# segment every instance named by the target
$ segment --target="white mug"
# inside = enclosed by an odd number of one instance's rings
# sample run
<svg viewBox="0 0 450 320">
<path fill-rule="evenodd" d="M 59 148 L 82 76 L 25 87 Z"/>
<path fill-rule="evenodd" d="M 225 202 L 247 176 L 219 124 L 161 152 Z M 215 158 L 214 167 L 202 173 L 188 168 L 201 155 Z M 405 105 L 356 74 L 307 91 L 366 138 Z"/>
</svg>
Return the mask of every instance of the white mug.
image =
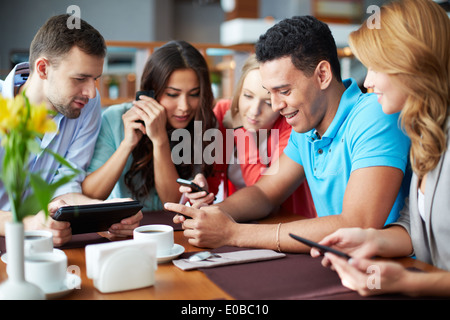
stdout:
<svg viewBox="0 0 450 320">
<path fill-rule="evenodd" d="M 134 229 L 133 234 L 133 238 L 136 240 L 144 239 L 145 240 L 151 240 L 156 243 L 157 255 L 159 257 L 170 255 L 174 246 L 174 237 L 173 228 L 168 225 L 145 225 Z"/>
<path fill-rule="evenodd" d="M 67 276 L 67 257 L 63 251 L 56 249 L 51 253 L 47 252 L 34 254 L 30 256 L 25 256 L 25 279 L 30 282 L 38 286 L 46 293 L 51 293 L 60 291 L 64 289 L 66 276 Z"/>
<path fill-rule="evenodd" d="M 35 255 L 34 254 L 47 252 L 51 253 L 53 249 L 53 236 L 50 231 L 40 230 L 31 230 L 29 231 L 25 231 L 24 236 L 24 252 L 25 256 Z"/>
</svg>

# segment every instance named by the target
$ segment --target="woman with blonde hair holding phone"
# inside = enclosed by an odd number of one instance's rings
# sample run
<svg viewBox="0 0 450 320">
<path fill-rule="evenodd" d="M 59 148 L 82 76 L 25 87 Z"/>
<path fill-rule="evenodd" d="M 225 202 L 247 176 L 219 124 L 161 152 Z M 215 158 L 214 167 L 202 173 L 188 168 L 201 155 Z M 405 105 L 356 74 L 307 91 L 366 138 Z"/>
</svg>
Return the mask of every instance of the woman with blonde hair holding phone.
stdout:
<svg viewBox="0 0 450 320">
<path fill-rule="evenodd" d="M 437 4 L 430 0 L 404 0 L 394 2 L 382 7 L 380 14 L 380 28 L 372 28 L 366 23 L 350 35 L 350 46 L 355 55 L 368 69 L 365 87 L 373 89 L 385 113 L 401 113 L 401 125 L 411 140 L 410 160 L 413 171 L 408 207 L 406 205 L 399 220 L 381 230 L 367 229 L 341 229 L 323 239 L 320 243 L 334 247 L 349 254 L 352 258 L 349 262 L 328 253 L 323 261 L 324 265 L 331 264 L 339 274 L 344 285 L 364 295 L 398 292 L 410 295 L 450 295 L 450 209 L 450 124 L 449 120 L 450 90 L 450 18 Z M 447 271 L 428 273 L 420 273 L 409 271 L 398 264 L 390 262 L 379 262 L 369 259 L 375 256 L 390 257 L 407 256 L 413 254 L 419 259 Z M 366 273 L 369 266 L 378 268 L 380 272 L 379 286 L 372 290 L 367 284 L 371 273 Z M 312 256 L 318 256 L 319 252 L 312 248 Z"/>
</svg>

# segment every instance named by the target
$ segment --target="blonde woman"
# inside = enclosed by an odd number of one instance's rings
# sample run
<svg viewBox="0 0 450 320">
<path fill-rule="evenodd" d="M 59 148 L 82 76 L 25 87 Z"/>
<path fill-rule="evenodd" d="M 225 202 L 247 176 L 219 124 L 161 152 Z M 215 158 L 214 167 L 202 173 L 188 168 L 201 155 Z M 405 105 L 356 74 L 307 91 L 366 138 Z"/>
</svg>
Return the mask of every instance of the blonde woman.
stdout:
<svg viewBox="0 0 450 320">
<path fill-rule="evenodd" d="M 270 165 L 275 162 L 282 153 L 288 142 L 292 127 L 288 124 L 283 116 L 278 112 L 274 112 L 271 107 L 271 97 L 267 90 L 263 88 L 258 62 L 254 53 L 246 61 L 244 65 L 232 99 L 226 99 L 218 101 L 214 109 L 224 141 L 224 166 L 218 166 L 217 169 L 222 171 L 222 176 L 224 183 L 224 198 L 244 187 L 252 185 L 258 181 Z M 317 216 L 308 186 L 304 181 L 281 205 L 282 209 L 311 218 Z M 214 197 L 211 193 L 205 196 L 201 193 L 186 195 L 194 202 L 211 203 Z M 226 139 L 233 138 L 234 152 L 226 152 L 226 147 L 231 143 Z M 205 185 L 204 178 L 199 175 L 195 179 L 201 186 Z M 184 187 L 180 187 L 181 192 L 191 191 Z M 226 132 L 233 132 L 233 137 Z"/>
<path fill-rule="evenodd" d="M 374 90 L 386 114 L 401 112 L 401 125 L 411 140 L 410 158 L 413 171 L 409 201 L 398 222 L 382 230 L 366 229 L 341 229 L 323 239 L 322 244 L 333 246 L 350 254 L 353 258 L 348 262 L 329 253 L 323 261 L 324 266 L 331 263 L 340 276 L 344 285 L 364 295 L 370 295 L 391 292 L 398 292 L 410 295 L 450 295 L 450 273 L 445 271 L 434 273 L 420 273 L 409 271 L 395 263 L 370 261 L 372 256 L 394 257 L 414 254 L 418 259 L 449 271 L 450 267 L 450 129 L 449 117 L 450 95 L 450 21 L 446 13 L 435 3 L 429 0 L 404 0 L 381 7 L 381 29 L 372 29 L 365 24 L 350 35 L 350 45 L 354 53 L 368 69 L 365 86 Z M 377 267 L 380 272 L 380 284 L 371 290 L 367 284 L 371 273 L 366 273 L 368 266 Z M 313 249 L 311 255 L 318 256 L 319 252 Z"/>
</svg>

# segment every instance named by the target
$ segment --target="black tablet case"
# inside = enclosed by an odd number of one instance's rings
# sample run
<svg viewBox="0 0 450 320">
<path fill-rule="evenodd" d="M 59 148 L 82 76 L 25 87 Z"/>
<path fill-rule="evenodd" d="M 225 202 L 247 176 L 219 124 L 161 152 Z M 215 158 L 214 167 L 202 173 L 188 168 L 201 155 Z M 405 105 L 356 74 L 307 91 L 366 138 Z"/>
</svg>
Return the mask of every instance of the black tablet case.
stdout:
<svg viewBox="0 0 450 320">
<path fill-rule="evenodd" d="M 125 202 L 112 202 L 88 205 L 68 206 L 62 207 L 57 211 L 53 217 L 53 219 L 60 221 L 66 221 L 70 222 L 72 230 L 72 234 L 78 234 L 96 232 L 107 231 L 113 224 L 118 223 L 123 219 L 134 215 L 144 207 L 137 201 L 127 201 Z"/>
</svg>

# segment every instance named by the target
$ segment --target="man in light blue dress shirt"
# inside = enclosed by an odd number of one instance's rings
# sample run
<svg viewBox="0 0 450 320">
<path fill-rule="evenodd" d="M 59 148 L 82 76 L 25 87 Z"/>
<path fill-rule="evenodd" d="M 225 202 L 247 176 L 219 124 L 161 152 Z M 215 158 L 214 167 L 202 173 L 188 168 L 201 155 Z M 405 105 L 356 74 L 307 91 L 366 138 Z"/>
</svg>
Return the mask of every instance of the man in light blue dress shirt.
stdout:
<svg viewBox="0 0 450 320">
<path fill-rule="evenodd" d="M 98 31 L 82 20 L 79 29 L 70 29 L 67 25 L 68 15 L 60 15 L 51 18 L 40 28 L 30 47 L 30 62 L 17 65 L 10 73 L 4 81 L 0 81 L 0 94 L 6 98 L 12 98 L 24 90 L 31 103 L 46 103 L 48 109 L 56 112 L 54 119 L 57 125 L 57 132 L 45 134 L 40 143 L 42 149 L 47 148 L 60 155 L 82 172 L 73 180 L 57 190 L 49 207 L 50 213 L 54 213 L 61 205 L 69 205 L 101 202 L 82 195 L 81 183 L 85 177 L 85 172 L 91 159 L 101 124 L 101 112 L 100 97 L 94 82 L 102 75 L 106 46 L 104 40 Z M 54 244 L 61 245 L 71 239 L 70 223 L 44 218 L 43 213 L 24 219 L 25 229 L 49 229 L 53 232 Z M 48 182 L 56 181 L 70 173 L 49 154 L 44 152 L 30 159 L 30 171 L 39 173 Z M 3 184 L 0 179 L 0 234 L 4 234 L 4 222 L 11 220 L 10 204 Z M 113 225 L 117 233 L 128 232 L 139 222 L 141 213 L 128 220 L 129 224 Z M 0 147 L 0 159 L 3 163 L 4 150 Z"/>
</svg>

